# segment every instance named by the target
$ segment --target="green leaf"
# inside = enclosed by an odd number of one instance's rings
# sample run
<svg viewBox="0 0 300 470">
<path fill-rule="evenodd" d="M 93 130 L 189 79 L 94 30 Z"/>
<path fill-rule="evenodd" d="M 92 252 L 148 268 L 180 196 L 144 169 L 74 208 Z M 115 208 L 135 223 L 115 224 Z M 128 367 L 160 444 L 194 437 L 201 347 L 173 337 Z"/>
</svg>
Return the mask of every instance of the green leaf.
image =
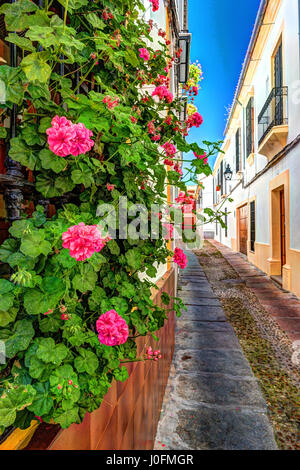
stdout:
<svg viewBox="0 0 300 470">
<path fill-rule="evenodd" d="M 91 169 L 85 164 L 79 164 L 80 168 L 78 169 L 74 169 L 71 174 L 72 181 L 76 184 L 82 184 L 86 187 L 90 187 L 94 182 L 93 174 Z"/>
<path fill-rule="evenodd" d="M 33 46 L 31 41 L 28 39 L 18 35 L 15 33 L 9 33 L 9 35 L 4 39 L 7 41 L 17 45 L 19 47 L 27 51 L 31 51 L 31 52 L 35 51 L 35 47 Z"/>
<path fill-rule="evenodd" d="M 21 135 L 26 144 L 30 146 L 41 145 L 43 144 L 43 141 L 38 133 L 37 127 L 34 125 L 27 125 L 26 128 L 22 129 Z"/>
<path fill-rule="evenodd" d="M 54 176 L 48 173 L 42 173 L 37 176 L 36 183 L 36 188 L 43 196 L 51 198 L 63 195 L 65 193 L 72 191 L 75 185 L 69 176 Z"/>
<path fill-rule="evenodd" d="M 127 62 L 134 67 L 134 68 L 138 66 L 139 62 L 137 56 L 133 50 L 127 49 L 124 56 L 125 61 Z"/>
<path fill-rule="evenodd" d="M 21 66 L 28 80 L 33 81 L 46 82 L 49 80 L 51 73 L 51 68 L 47 62 L 49 56 L 48 52 L 36 52 L 29 55 L 24 58 L 21 63 Z"/>
<path fill-rule="evenodd" d="M 27 144 L 19 137 L 15 137 L 10 140 L 10 146 L 9 155 L 12 160 L 17 161 L 23 165 L 31 170 L 34 170 L 36 166 L 38 161 L 37 156 L 33 150 L 29 148 Z"/>
<path fill-rule="evenodd" d="M 62 343 L 56 345 L 55 342 L 52 338 L 41 338 L 39 346 L 37 352 L 37 357 L 47 363 L 51 362 L 55 365 L 60 365 L 63 360 L 65 359 L 68 354 L 68 350 L 66 346 Z"/>
<path fill-rule="evenodd" d="M 60 328 L 62 323 L 63 322 L 52 314 L 46 316 L 43 319 L 39 320 L 39 327 L 42 333 L 57 332 Z"/>
<path fill-rule="evenodd" d="M 76 357 L 74 363 L 75 367 L 79 373 L 86 372 L 91 375 L 93 375 L 98 367 L 99 363 L 99 362 L 96 355 L 90 350 L 85 350 L 87 349 L 80 348 L 79 350 L 80 356 Z"/>
<path fill-rule="evenodd" d="M 66 410 L 66 411 L 59 409 L 53 414 L 53 418 L 55 422 L 59 424 L 63 429 L 68 428 L 71 424 L 76 423 L 80 423 L 81 421 L 79 417 L 79 408 L 80 407 L 76 406 L 71 409 Z"/>
<path fill-rule="evenodd" d="M 91 310 L 96 310 L 99 305 L 100 307 L 101 302 L 105 297 L 106 299 L 106 294 L 104 289 L 98 286 L 96 286 L 93 290 L 91 295 L 89 296 L 89 300 L 88 300 Z"/>
<path fill-rule="evenodd" d="M 52 119 L 49 117 L 45 117 L 40 120 L 39 128 L 39 132 L 41 133 L 45 133 L 47 129 L 49 129 L 51 126 Z M 42 161 L 42 158 L 39 153 L 39 155 Z M 50 153 L 50 150 L 49 151 Z M 52 152 L 51 153 L 52 155 Z"/>
<path fill-rule="evenodd" d="M 72 258 L 69 253 L 69 250 L 65 249 L 61 249 L 63 250 L 57 255 L 56 254 L 55 260 L 65 268 L 70 268 L 74 267 L 77 263 L 76 259 Z"/>
<path fill-rule="evenodd" d="M 46 83 L 36 82 L 32 82 L 28 84 L 27 92 L 30 93 L 31 97 L 35 100 L 36 99 L 43 98 L 46 100 L 50 100 L 50 93 L 48 85 Z M 39 132 L 43 133 L 42 127 L 41 123 L 45 120 L 50 120 L 50 125 L 47 127 L 51 127 L 51 118 L 42 118 L 40 124 L 39 128 Z"/>
<path fill-rule="evenodd" d="M 17 220 L 13 222 L 11 227 L 10 227 L 9 231 L 12 236 L 16 238 L 21 238 L 32 232 L 33 227 L 33 223 L 31 220 L 27 219 L 20 219 L 22 220 Z"/>
<path fill-rule="evenodd" d="M 36 416 L 40 416 L 47 415 L 51 410 L 53 406 L 54 402 L 49 389 L 49 382 L 45 383 L 38 383 L 33 385 L 33 387 L 36 392 L 36 394 L 32 403 L 28 408 L 28 410 L 33 412 Z"/>
<path fill-rule="evenodd" d="M 27 312 L 31 315 L 36 315 L 40 314 L 45 313 L 51 309 L 55 309 L 56 306 L 63 296 L 65 291 L 65 285 L 63 281 L 59 279 L 55 278 L 44 278 L 41 285 L 41 290 L 38 288 L 31 289 L 27 289 L 24 295 L 24 306 Z"/>
<path fill-rule="evenodd" d="M 73 279 L 72 284 L 73 284 L 73 288 L 82 292 L 92 291 L 95 288 L 98 276 L 97 275 L 92 266 L 86 264 L 81 267 L 83 268 L 82 269 L 81 274 L 76 274 Z"/>
<path fill-rule="evenodd" d="M 72 13 L 72 10 L 75 10 L 87 5 L 88 5 L 88 0 L 58 0 L 61 5 L 65 7 L 67 6 L 69 11 Z"/>
<path fill-rule="evenodd" d="M 111 254 L 116 255 L 118 256 L 120 253 L 120 248 L 118 244 L 115 240 L 110 240 L 107 245 L 109 250 L 110 250 Z"/>
<path fill-rule="evenodd" d="M 49 277 L 44 277 L 41 285 L 41 289 L 43 290 L 45 294 L 50 295 L 56 295 L 60 297 L 62 297 L 65 291 L 65 283 L 62 279 L 52 276 L 47 276 Z"/>
<path fill-rule="evenodd" d="M 31 405 L 34 399 L 36 392 L 34 388 L 30 385 L 21 385 L 12 389 L 8 389 L 3 392 L 0 398 L 0 426 L 7 427 L 13 424 L 16 418 L 16 411 L 22 410 Z"/>
<path fill-rule="evenodd" d="M 46 49 L 51 47 L 52 46 L 56 46 L 58 45 L 58 41 L 54 33 L 54 29 L 52 27 L 42 26 L 35 25 L 35 26 L 30 27 L 28 31 L 27 30 L 26 35 L 31 41 L 35 42 L 39 42 L 42 47 Z"/>
<path fill-rule="evenodd" d="M 35 333 L 31 321 L 25 320 L 20 320 L 15 323 L 12 333 L 8 330 L 4 330 L 0 331 L 0 340 L 2 339 L 5 343 L 6 357 L 10 358 L 14 357 L 18 352 L 23 351 L 27 349 Z"/>
<path fill-rule="evenodd" d="M 112 305 L 119 315 L 124 314 L 128 311 L 128 304 L 126 300 L 124 298 L 120 297 L 112 297 L 110 300 Z"/>
<path fill-rule="evenodd" d="M 8 31 L 17 31 L 25 29 L 28 25 L 28 19 L 29 17 L 25 14 L 28 13 L 34 12 L 39 8 L 34 3 L 29 0 L 20 0 L 10 4 L 6 3 L 0 7 L 0 13 L 5 13 L 5 18 L 6 26 Z"/>
<path fill-rule="evenodd" d="M 88 259 L 89 264 L 94 268 L 94 270 L 98 272 L 101 268 L 102 265 L 107 262 L 106 258 L 102 255 L 99 253 L 94 253 L 91 258 Z"/>
<path fill-rule="evenodd" d="M 52 248 L 50 242 L 44 240 L 45 236 L 44 232 L 41 230 L 39 231 L 37 230 L 24 237 L 21 242 L 20 251 L 29 257 L 36 258 L 42 254 L 47 255 L 50 253 Z"/>
<path fill-rule="evenodd" d="M 50 379 L 50 387 L 52 392 L 59 398 L 66 398 L 75 402 L 79 401 L 80 395 L 80 389 L 78 385 L 78 378 L 72 366 L 68 364 L 59 367 L 51 374 Z"/>
<path fill-rule="evenodd" d="M 131 298 L 133 297 L 136 291 L 136 287 L 128 282 L 123 282 L 119 288 L 118 286 L 119 294 L 124 297 Z"/>
<path fill-rule="evenodd" d="M 128 376 L 128 371 L 126 367 L 124 366 L 120 367 L 122 368 L 118 368 L 113 371 L 113 374 L 116 380 L 123 382 L 124 382 L 127 380 Z"/>
<path fill-rule="evenodd" d="M 125 255 L 128 265 L 135 270 L 139 269 L 141 267 L 142 263 L 141 255 L 140 251 L 136 248 L 134 248 L 132 249 L 127 251 Z"/>
<path fill-rule="evenodd" d="M 35 356 L 30 359 L 29 372 L 30 376 L 35 379 L 44 380 L 48 380 L 52 369 L 49 365 L 40 360 L 36 357 Z"/>
<path fill-rule="evenodd" d="M 0 137 L 1 139 L 5 139 L 7 136 L 7 129 L 5 127 L 1 126 L 0 127 Z"/>
<path fill-rule="evenodd" d="M 15 286 L 14 285 L 14 284 L 4 279 L 0 279 L 0 294 L 4 294 L 9 292 L 13 290 Z"/>
<path fill-rule="evenodd" d="M 57 174 L 61 172 L 66 168 L 67 164 L 66 160 L 63 158 L 56 155 L 54 153 L 47 149 L 43 149 L 39 154 L 39 159 L 40 157 L 41 164 L 44 169 L 50 169 L 56 173 L 58 173 Z"/>
<path fill-rule="evenodd" d="M 106 25 L 105 24 L 99 17 L 96 13 L 90 13 L 86 15 L 85 16 L 85 17 L 92 26 L 97 29 L 104 29 Z"/>
<path fill-rule="evenodd" d="M 7 311 L 0 311 L 0 327 L 4 327 L 15 320 L 16 316 L 17 316 L 18 310 L 17 308 L 12 308 Z"/>
<path fill-rule="evenodd" d="M 162 303 L 165 305 L 169 305 L 170 303 L 170 299 L 169 295 L 165 292 L 162 292 L 161 297 Z"/>
<path fill-rule="evenodd" d="M 148 266 L 146 272 L 147 276 L 152 277 L 150 278 L 155 278 L 157 275 L 157 268 L 156 270 L 155 266 Z"/>
<path fill-rule="evenodd" d="M 0 80 L 4 81 L 5 87 L 5 98 L 7 102 L 16 103 L 14 104 L 20 105 L 22 104 L 24 95 L 24 90 L 22 81 L 20 77 L 20 70 L 17 68 L 13 68 L 9 66 L 5 65 L 1 65 L 0 70 Z"/>
<path fill-rule="evenodd" d="M 9 310 L 13 305 L 14 301 L 14 294 L 10 293 L 0 294 L 0 310 L 5 311 Z"/>
<path fill-rule="evenodd" d="M 10 256 L 14 253 L 17 248 L 18 244 L 17 240 L 15 240 L 10 238 L 6 240 L 5 240 L 3 244 L 0 247 L 0 259 L 3 263 L 7 263 Z"/>
</svg>

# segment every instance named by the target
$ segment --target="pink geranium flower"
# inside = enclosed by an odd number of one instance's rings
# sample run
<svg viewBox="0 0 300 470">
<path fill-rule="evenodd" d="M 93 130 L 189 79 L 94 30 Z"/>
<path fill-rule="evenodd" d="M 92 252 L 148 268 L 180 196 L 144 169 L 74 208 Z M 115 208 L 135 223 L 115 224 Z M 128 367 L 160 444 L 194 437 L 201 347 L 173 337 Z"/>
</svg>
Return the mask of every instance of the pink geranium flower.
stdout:
<svg viewBox="0 0 300 470">
<path fill-rule="evenodd" d="M 103 239 L 97 225 L 86 225 L 82 222 L 77 225 L 68 228 L 68 230 L 62 234 L 63 248 L 69 249 L 70 255 L 72 257 L 79 261 L 85 260 L 89 258 L 96 252 L 100 252 L 105 246 L 109 238 Z"/>
<path fill-rule="evenodd" d="M 207 164 L 208 160 L 208 158 L 206 153 L 205 151 L 203 155 L 199 155 L 195 152 L 194 151 L 194 156 L 198 159 L 202 159 L 204 162 L 204 164 Z"/>
<path fill-rule="evenodd" d="M 152 94 L 152 96 L 158 96 L 160 100 L 165 99 L 168 103 L 172 103 L 173 99 L 173 96 L 166 86 L 162 85 L 156 87 Z"/>
<path fill-rule="evenodd" d="M 113 191 L 114 189 L 114 184 L 107 183 L 107 185 L 106 186 L 108 191 Z"/>
<path fill-rule="evenodd" d="M 175 248 L 173 260 L 181 269 L 185 269 L 187 265 L 187 258 L 182 249 L 178 248 Z"/>
<path fill-rule="evenodd" d="M 103 98 L 103 104 L 106 104 L 108 108 L 109 109 L 113 109 L 117 106 L 119 105 L 119 98 L 115 98 L 114 101 L 110 95 L 108 95 Z"/>
<path fill-rule="evenodd" d="M 48 315 L 54 312 L 53 311 L 51 308 L 50 310 L 44 313 L 44 315 Z"/>
<path fill-rule="evenodd" d="M 77 155 L 86 153 L 94 146 L 94 141 L 89 138 L 94 134 L 81 123 L 75 124 L 63 117 L 55 116 L 52 121 L 52 127 L 46 130 L 46 134 L 48 135 L 48 142 L 50 150 L 57 155 L 63 157 L 71 155 L 77 156 Z"/>
<path fill-rule="evenodd" d="M 174 165 L 174 161 L 171 159 L 165 159 L 164 162 L 164 164 L 172 167 Z"/>
<path fill-rule="evenodd" d="M 153 12 L 157 11 L 159 8 L 159 0 L 149 0 L 150 2 L 151 4 L 152 2 L 152 8 Z"/>
<path fill-rule="evenodd" d="M 84 154 L 91 150 L 91 149 L 94 145 L 94 141 L 89 138 L 94 134 L 88 129 L 87 129 L 83 123 L 79 123 L 74 125 L 75 130 L 76 132 L 76 136 L 72 143 L 71 152 L 72 156 L 77 156 L 81 154 Z"/>
<path fill-rule="evenodd" d="M 129 333 L 128 326 L 126 322 L 116 311 L 112 309 L 100 316 L 96 323 L 96 327 L 98 334 L 99 342 L 108 346 L 114 346 L 123 344 L 127 341 Z"/>
<path fill-rule="evenodd" d="M 175 200 L 178 204 L 189 204 L 193 203 L 193 197 L 191 196 L 187 196 L 184 192 L 180 192 L 178 196 Z"/>
<path fill-rule="evenodd" d="M 166 143 L 161 146 L 164 148 L 167 157 L 174 156 L 176 154 L 176 150 L 177 151 L 175 146 L 169 142 Z"/>
<path fill-rule="evenodd" d="M 181 168 L 178 163 L 176 165 L 175 163 L 174 170 L 175 171 L 181 176 L 183 175 L 182 169 Z"/>
<path fill-rule="evenodd" d="M 154 134 L 156 133 L 156 129 L 154 123 L 154 121 L 150 121 L 147 125 L 148 126 L 148 130 L 149 134 Z"/>
<path fill-rule="evenodd" d="M 195 113 L 188 117 L 187 121 L 186 123 L 188 128 L 190 128 L 194 126 L 197 128 L 203 123 L 203 119 L 201 115 L 197 112 L 195 112 Z"/>
<path fill-rule="evenodd" d="M 171 239 L 174 228 L 175 227 L 171 224 L 167 223 L 163 223 L 162 225 L 164 228 L 166 232 L 165 238 L 166 240 L 170 240 Z"/>
<path fill-rule="evenodd" d="M 139 57 L 145 60 L 146 61 L 148 61 L 150 59 L 150 55 L 149 51 L 145 48 L 140 48 L 139 51 L 140 52 Z"/>
<path fill-rule="evenodd" d="M 138 121 L 136 117 L 130 115 L 129 117 L 132 123 L 134 123 L 134 124 L 138 122 L 136 121 Z"/>
</svg>

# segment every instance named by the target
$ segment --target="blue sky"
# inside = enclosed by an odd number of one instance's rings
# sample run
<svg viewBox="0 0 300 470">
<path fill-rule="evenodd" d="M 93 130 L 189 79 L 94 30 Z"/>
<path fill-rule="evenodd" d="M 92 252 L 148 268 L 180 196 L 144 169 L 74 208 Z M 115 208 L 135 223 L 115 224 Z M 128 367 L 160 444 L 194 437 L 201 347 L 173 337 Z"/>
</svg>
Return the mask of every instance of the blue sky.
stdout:
<svg viewBox="0 0 300 470">
<path fill-rule="evenodd" d="M 199 60 L 202 66 L 204 79 L 201 83 L 201 89 L 195 103 L 204 119 L 204 123 L 199 129 L 193 128 L 189 135 L 189 141 L 201 144 L 202 140 L 216 141 L 223 139 L 223 134 L 226 122 L 226 109 L 231 105 L 244 58 L 247 50 L 259 5 L 261 0 L 189 0 L 189 29 L 192 34 L 191 61 Z M 211 167 L 214 161 L 210 161 Z"/>
</svg>

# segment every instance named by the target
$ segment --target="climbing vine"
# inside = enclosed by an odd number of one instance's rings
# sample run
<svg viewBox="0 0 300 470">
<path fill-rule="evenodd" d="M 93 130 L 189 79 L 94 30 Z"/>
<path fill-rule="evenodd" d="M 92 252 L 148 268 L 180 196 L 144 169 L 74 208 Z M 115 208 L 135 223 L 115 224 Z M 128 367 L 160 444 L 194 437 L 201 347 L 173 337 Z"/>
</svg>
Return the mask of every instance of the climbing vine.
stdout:
<svg viewBox="0 0 300 470">
<path fill-rule="evenodd" d="M 202 119 L 198 112 L 191 114 L 186 122 L 178 122 L 181 101 L 174 98 L 168 87 L 169 70 L 174 66 L 173 58 L 169 55 L 168 42 L 162 35 L 159 50 L 153 50 L 152 30 L 156 25 L 143 19 L 144 7 L 139 0 L 94 1 L 82 0 L 58 0 L 65 9 L 62 19 L 48 0 L 41 7 L 29 0 L 19 0 L 0 6 L 8 33 L 6 40 L 19 48 L 21 58 L 19 66 L 0 65 L 0 78 L 6 87 L 6 103 L 2 105 L 2 123 L 6 122 L 13 108 L 17 107 L 18 117 L 16 135 L 10 139 L 4 125 L 0 129 L 0 136 L 8 141 L 10 158 L 22 164 L 31 177 L 40 201 L 30 216 L 25 209 L 20 220 L 16 220 L 9 229 L 10 237 L 0 246 L 0 259 L 3 264 L 4 276 L 0 281 L 0 339 L 5 345 L 6 362 L 0 366 L 0 428 L 2 432 L 11 424 L 25 429 L 35 417 L 46 422 L 53 420 L 64 428 L 82 421 L 86 413 L 99 407 L 113 380 L 127 380 L 127 370 L 121 362 L 137 360 L 136 337 L 150 335 L 162 327 L 168 315 L 170 299 L 166 293 L 162 297 L 165 309 L 154 305 L 151 299 L 152 280 L 157 276 L 157 267 L 173 254 L 163 236 L 157 239 L 112 239 L 102 236 L 98 228 L 97 206 L 104 203 L 112 204 L 118 213 L 120 197 L 126 195 L 129 209 L 133 204 L 142 204 L 150 210 L 152 204 L 166 204 L 165 188 L 168 183 L 185 193 L 186 187 L 180 175 L 180 152 L 194 151 L 196 155 L 213 154 L 219 146 L 208 143 L 209 149 L 186 143 L 185 137 L 192 126 L 200 126 Z M 210 174 L 210 168 L 203 159 L 195 158 L 191 164 L 192 178 L 201 173 Z M 52 218 L 46 212 L 43 200 L 58 208 Z M 178 249 L 173 260 L 183 267 L 186 263 L 183 254 Z M 157 360 L 161 354 L 147 350 L 144 359 Z M 179 315 L 181 304 L 175 301 L 175 309 Z M 157 9 L 156 1 L 148 3 L 150 8 Z"/>
</svg>

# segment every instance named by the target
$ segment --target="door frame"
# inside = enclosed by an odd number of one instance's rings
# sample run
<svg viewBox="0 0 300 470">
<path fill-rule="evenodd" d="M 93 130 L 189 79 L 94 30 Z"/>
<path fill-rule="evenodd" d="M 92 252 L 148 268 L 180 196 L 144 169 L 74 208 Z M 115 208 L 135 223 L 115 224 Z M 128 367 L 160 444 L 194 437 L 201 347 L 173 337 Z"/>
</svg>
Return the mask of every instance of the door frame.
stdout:
<svg viewBox="0 0 300 470">
<path fill-rule="evenodd" d="M 236 236 L 237 242 L 237 251 L 241 253 L 240 248 L 241 250 L 240 237 L 240 209 L 241 209 L 246 206 L 247 206 L 247 255 L 245 256 L 248 256 L 248 249 L 249 229 L 249 205 L 248 201 L 244 201 L 244 202 L 239 204 L 236 208 L 236 220 L 237 232 Z"/>
<path fill-rule="evenodd" d="M 270 251 L 271 255 L 268 261 L 268 273 L 270 276 L 275 275 L 282 276 L 283 280 L 283 287 L 290 291 L 291 278 L 290 255 L 290 230 L 289 193 L 289 170 L 287 170 L 272 179 L 269 185 L 270 223 Z M 285 220 L 286 257 L 286 264 L 282 266 L 281 253 L 281 231 L 280 208 L 280 190 L 284 190 Z"/>
</svg>

